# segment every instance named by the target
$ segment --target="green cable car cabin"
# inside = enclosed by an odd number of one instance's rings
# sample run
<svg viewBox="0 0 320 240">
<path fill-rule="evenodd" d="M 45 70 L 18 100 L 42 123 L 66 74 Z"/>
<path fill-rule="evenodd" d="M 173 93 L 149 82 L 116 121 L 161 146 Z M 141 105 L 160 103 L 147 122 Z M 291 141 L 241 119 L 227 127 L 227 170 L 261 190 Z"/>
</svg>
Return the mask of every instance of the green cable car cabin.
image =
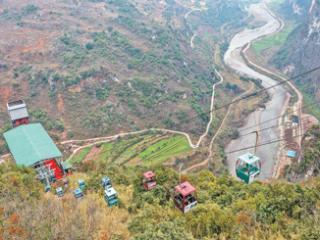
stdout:
<svg viewBox="0 0 320 240">
<path fill-rule="evenodd" d="M 236 164 L 236 175 L 239 179 L 248 184 L 254 181 L 255 178 L 260 174 L 261 170 L 261 163 L 260 158 L 250 153 L 246 153 L 238 158 Z"/>
<path fill-rule="evenodd" d="M 118 205 L 118 198 L 116 190 L 112 187 L 110 187 L 104 190 L 104 192 L 105 201 L 106 201 L 109 207 L 111 207 L 117 205 Z"/>
</svg>

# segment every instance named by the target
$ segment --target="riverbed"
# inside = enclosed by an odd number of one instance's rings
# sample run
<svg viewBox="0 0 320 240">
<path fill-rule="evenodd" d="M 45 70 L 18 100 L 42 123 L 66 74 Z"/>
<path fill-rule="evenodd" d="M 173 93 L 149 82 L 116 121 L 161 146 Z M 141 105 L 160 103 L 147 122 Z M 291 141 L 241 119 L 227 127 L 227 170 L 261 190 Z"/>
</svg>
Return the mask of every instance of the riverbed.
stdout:
<svg viewBox="0 0 320 240">
<path fill-rule="evenodd" d="M 227 66 L 238 73 L 239 75 L 259 79 L 262 81 L 262 87 L 268 87 L 277 84 L 277 81 L 254 70 L 247 66 L 241 55 L 241 49 L 249 43 L 264 36 L 277 32 L 281 27 L 281 22 L 274 16 L 271 13 L 264 3 L 259 3 L 257 4 L 252 4 L 248 9 L 248 13 L 257 20 L 265 23 L 263 26 L 252 29 L 245 29 L 234 36 L 231 41 L 228 49 L 224 56 L 224 61 Z M 225 150 L 228 153 L 240 149 L 250 147 L 255 145 L 256 137 L 254 133 L 250 134 L 249 133 L 263 128 L 264 129 L 278 124 L 278 120 L 277 119 L 263 123 L 265 121 L 281 115 L 286 99 L 287 92 L 281 85 L 267 91 L 271 99 L 266 104 L 266 109 L 258 109 L 249 115 L 245 120 L 245 125 L 238 129 L 240 136 L 239 138 L 231 141 L 228 145 Z M 265 145 L 257 148 L 256 155 L 261 158 L 262 166 L 262 170 L 259 176 L 260 179 L 268 179 L 272 177 L 279 147 L 277 143 Z M 261 144 L 280 138 L 280 132 L 278 126 L 267 130 L 259 132 L 259 144 Z M 227 154 L 227 161 L 229 172 L 233 175 L 235 175 L 235 164 L 237 157 L 247 152 L 254 153 L 254 148 Z"/>
</svg>

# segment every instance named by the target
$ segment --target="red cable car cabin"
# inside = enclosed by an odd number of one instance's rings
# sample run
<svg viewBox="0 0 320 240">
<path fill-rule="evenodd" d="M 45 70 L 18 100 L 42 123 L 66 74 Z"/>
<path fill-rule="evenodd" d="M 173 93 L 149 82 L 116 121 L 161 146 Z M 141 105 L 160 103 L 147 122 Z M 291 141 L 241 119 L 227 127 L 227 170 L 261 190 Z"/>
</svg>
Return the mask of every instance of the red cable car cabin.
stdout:
<svg viewBox="0 0 320 240">
<path fill-rule="evenodd" d="M 175 191 L 174 200 L 176 207 L 180 209 L 182 212 L 186 213 L 197 205 L 196 194 L 196 190 L 188 181 L 184 182 L 175 187 Z"/>
<path fill-rule="evenodd" d="M 155 173 L 151 171 L 150 171 L 143 173 L 143 185 L 144 189 L 148 191 L 151 190 L 156 187 L 157 184 L 155 178 Z"/>
</svg>

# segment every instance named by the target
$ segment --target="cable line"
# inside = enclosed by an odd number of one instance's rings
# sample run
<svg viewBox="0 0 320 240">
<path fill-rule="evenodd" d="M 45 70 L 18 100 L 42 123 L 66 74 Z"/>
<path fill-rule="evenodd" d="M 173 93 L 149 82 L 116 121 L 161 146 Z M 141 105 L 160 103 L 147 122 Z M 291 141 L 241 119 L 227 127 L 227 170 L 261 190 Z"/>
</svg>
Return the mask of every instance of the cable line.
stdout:
<svg viewBox="0 0 320 240">
<path fill-rule="evenodd" d="M 293 80 L 298 78 L 316 71 L 320 69 L 320 66 L 319 66 L 310 70 L 294 76 L 286 80 L 284 80 L 268 87 L 261 89 L 252 93 L 246 95 L 238 99 L 232 101 L 228 103 L 218 107 L 215 107 L 212 111 L 210 110 L 189 118 L 184 118 L 187 120 L 193 120 L 199 118 L 199 116 L 212 113 L 214 111 L 220 110 L 244 100 L 246 100 L 250 98 L 258 96 L 262 93 L 266 91 L 281 85 L 288 82 L 293 81 Z M 313 103 L 311 105 L 315 104 L 317 103 Z M 212 91 L 209 92 L 212 93 Z M 310 88 L 312 87 L 311 85 Z"/>
<path fill-rule="evenodd" d="M 289 113 L 293 113 L 294 110 L 292 110 L 288 111 L 288 112 L 281 115 L 276 116 L 276 117 L 265 120 L 261 122 L 259 123 L 261 124 L 256 125 L 252 125 L 248 127 L 242 129 L 238 132 L 243 132 L 245 130 L 256 127 L 256 126 L 260 125 L 260 126 L 264 124 L 265 123 L 278 119 L 282 117 L 283 117 Z M 301 110 L 314 105 L 318 105 L 320 103 L 316 102 L 311 102 L 313 103 L 305 104 L 304 106 L 299 108 Z"/>
<path fill-rule="evenodd" d="M 282 125 L 280 124 L 277 124 L 264 128 L 257 130 L 255 130 L 253 131 L 262 132 L 266 130 L 271 129 L 275 127 Z M 253 125 L 250 127 L 243 129 L 237 132 L 244 132 L 244 130 L 256 127 L 260 125 L 263 125 L 261 124 L 256 124 L 258 125 Z M 305 116 L 300 119 L 300 123 L 298 124 L 302 124 L 303 120 L 305 120 L 309 118 L 309 116 Z M 241 133 L 240 137 L 246 136 L 252 133 L 253 132 L 248 132 L 250 133 L 242 134 Z M 276 118 L 272 119 L 271 120 L 280 119 L 279 118 L 284 116 L 286 114 L 283 114 Z M 260 123 L 268 122 L 267 121 L 269 122 L 270 120 L 266 120 L 266 121 Z"/>
<path fill-rule="evenodd" d="M 238 149 L 231 151 L 225 153 L 228 154 L 229 154 L 242 151 L 245 150 L 246 150 L 254 148 L 258 148 L 262 146 L 268 145 L 270 144 L 279 142 L 287 140 L 284 138 L 280 138 L 282 139 L 275 139 L 271 141 L 259 144 L 255 146 L 255 145 L 239 149 Z M 305 135 L 304 134 L 300 134 L 295 136 L 291 137 L 294 138 L 300 137 Z"/>
<path fill-rule="evenodd" d="M 320 66 L 317 67 L 305 72 L 292 77 L 286 80 L 284 80 L 268 87 L 266 88 L 264 88 L 253 93 L 249 94 L 246 96 L 240 98 L 236 100 L 232 101 L 229 103 L 221 106 L 213 110 L 218 110 L 234 104 L 239 102 L 243 100 L 250 99 L 248 98 L 254 97 L 260 94 L 261 93 L 276 87 L 288 82 L 289 82 L 295 79 L 311 73 L 316 71 L 320 69 Z"/>
</svg>

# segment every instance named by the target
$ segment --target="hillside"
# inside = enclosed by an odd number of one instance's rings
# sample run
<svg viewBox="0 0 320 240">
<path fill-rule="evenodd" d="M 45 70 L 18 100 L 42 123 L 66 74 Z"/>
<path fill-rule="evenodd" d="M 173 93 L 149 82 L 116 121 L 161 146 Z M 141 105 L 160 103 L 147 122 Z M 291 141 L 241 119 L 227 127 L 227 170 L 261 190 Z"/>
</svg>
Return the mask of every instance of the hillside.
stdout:
<svg viewBox="0 0 320 240">
<path fill-rule="evenodd" d="M 314 0 L 51 0 L 0 0 L 0 240 L 248 240 L 320 240 L 320 129 L 316 117 L 320 118 L 319 72 L 289 82 L 285 79 L 317 66 L 319 55 L 319 27 L 320 1 Z M 30 119 L 23 101 L 12 103 L 8 114 L 6 110 L 6 102 L 16 99 L 26 100 Z M 8 115 L 14 120 L 12 127 Z"/>
<path fill-rule="evenodd" d="M 0 180 L 1 196 L 0 200 L 1 212 L 1 219 L 0 238 L 5 239 L 116 239 L 137 239 L 142 240 L 161 239 L 248 239 L 252 237 L 256 239 L 300 239 L 305 240 L 320 239 L 320 230 L 317 221 L 319 217 L 320 180 L 316 179 L 300 184 L 294 184 L 274 181 L 267 184 L 258 182 L 251 185 L 246 185 L 226 176 L 217 177 L 207 171 L 180 177 L 193 183 L 197 187 L 198 206 L 187 214 L 183 214 L 174 207 L 172 199 L 172 190 L 179 180 L 178 173 L 170 169 L 159 167 L 155 168 L 158 182 L 157 188 L 149 192 L 145 192 L 141 186 L 141 175 L 144 168 L 138 167 L 119 167 L 104 165 L 100 165 L 96 162 L 91 162 L 85 165 L 80 165 L 77 173 L 70 177 L 70 187 L 63 199 L 59 199 L 51 193 L 43 194 L 43 187 L 34 179 L 34 175 L 31 170 L 5 164 L 0 166 L 1 175 Z M 104 175 L 109 175 L 119 193 L 120 207 L 109 209 L 103 199 L 101 179 Z M 71 191 L 80 177 L 86 180 L 88 186 L 84 199 L 78 201 L 73 198 Z"/>
<path fill-rule="evenodd" d="M 213 72 L 214 67 L 212 47 L 222 37 L 219 30 L 222 25 L 227 25 L 230 33 L 240 26 L 245 15 L 241 7 L 233 1 L 221 2 L 213 1 L 207 5 L 202 5 L 202 1 L 180 3 L 179 1 L 142 1 L 114 0 L 98 1 L 89 0 L 83 1 L 51 1 L 47 3 L 40 1 L 12 1 L 2 0 L 0 4 L 0 24 L 2 25 L 0 37 L 0 76 L 2 80 L 0 84 L 0 124 L 5 125 L 8 121 L 4 106 L 9 99 L 24 98 L 28 103 L 33 119 L 45 123 L 47 129 L 55 132 L 62 139 L 77 137 L 91 137 L 116 133 L 122 131 L 156 127 L 174 128 L 178 130 L 187 130 L 196 136 L 204 130 L 204 123 L 208 121 L 208 112 L 210 104 L 211 86 L 218 79 Z M 190 45 L 190 39 L 195 28 L 199 33 L 195 40 L 197 45 L 194 50 Z M 207 11 L 200 16 L 199 12 L 190 13 L 191 8 L 207 7 Z M 234 9 L 239 14 L 236 22 L 231 13 Z M 186 18 L 188 12 L 190 17 Z"/>
<path fill-rule="evenodd" d="M 287 21 L 293 22 L 293 26 L 287 39 L 276 54 L 275 54 L 270 62 L 287 74 L 291 76 L 294 76 L 314 68 L 319 67 L 320 39 L 320 26 L 319 28 L 320 5 L 319 1 L 313 1 L 309 0 L 307 1 L 286 1 L 280 6 L 278 11 L 284 18 Z M 295 81 L 297 85 L 302 91 L 304 94 L 305 102 L 311 106 L 306 108 L 319 118 L 320 116 L 320 110 L 318 106 L 313 104 L 314 100 L 318 102 L 320 101 L 320 89 L 319 70 L 307 76 L 300 77 Z"/>
</svg>

